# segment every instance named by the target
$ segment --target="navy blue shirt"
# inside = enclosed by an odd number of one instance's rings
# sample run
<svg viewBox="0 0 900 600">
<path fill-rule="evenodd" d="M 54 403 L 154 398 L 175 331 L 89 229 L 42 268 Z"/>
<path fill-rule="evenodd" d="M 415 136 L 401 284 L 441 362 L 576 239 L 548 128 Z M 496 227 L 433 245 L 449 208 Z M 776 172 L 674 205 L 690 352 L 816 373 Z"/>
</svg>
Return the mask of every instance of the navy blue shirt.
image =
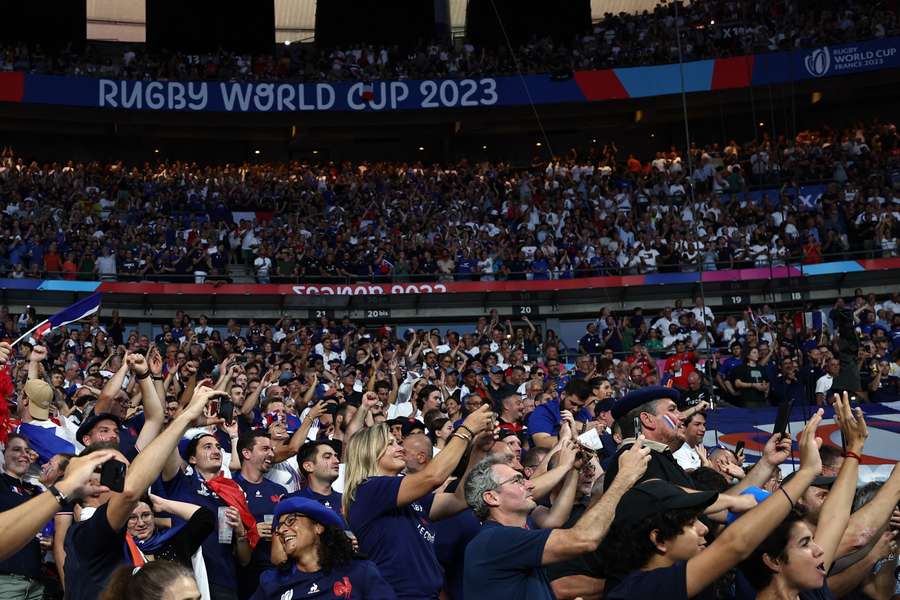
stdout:
<svg viewBox="0 0 900 600">
<path fill-rule="evenodd" d="M 74 523 L 67 531 L 64 547 L 66 552 L 65 573 L 66 600 L 94 600 L 98 598 L 112 572 L 121 565 L 126 563 L 125 535 L 126 525 L 117 531 L 110 526 L 107 514 L 108 504 L 103 504 L 90 519 Z"/>
<path fill-rule="evenodd" d="M 314 500 L 331 509 L 340 516 L 343 522 L 342 503 L 342 495 L 334 490 L 327 496 L 316 493 L 310 487 L 306 487 L 294 492 L 286 495 L 284 499 L 296 497 L 304 498 Z"/>
<path fill-rule="evenodd" d="M 553 529 L 537 530 L 504 526 L 492 521 L 486 521 L 477 536 L 469 543 L 465 553 L 464 593 L 467 598 L 513 598 L 517 600 L 553 600 L 555 597 L 542 568 L 543 550 Z"/>
<path fill-rule="evenodd" d="M 473 511 L 469 509 L 451 517 L 433 523 L 436 534 L 435 550 L 439 561 L 445 570 L 445 578 L 444 589 L 449 600 L 464 600 L 464 570 L 465 552 L 469 542 L 477 536 L 481 529 L 481 523 L 475 516 Z"/>
<path fill-rule="evenodd" d="M 527 426 L 530 437 L 537 433 L 545 433 L 551 436 L 557 436 L 561 422 L 560 410 L 561 409 L 559 400 L 553 400 L 539 406 L 529 415 Z M 577 421 L 588 422 L 593 418 L 589 411 L 583 406 L 574 416 Z"/>
<path fill-rule="evenodd" d="M 348 600 L 395 600 L 397 596 L 381 575 L 373 562 L 366 560 L 353 560 L 350 564 L 339 567 L 327 573 L 319 572 L 309 573 L 301 572 L 294 565 L 288 570 L 269 569 L 261 576 L 259 587 L 250 600 L 280 600 L 286 598 L 302 599 L 311 598 L 322 598 Z"/>
<path fill-rule="evenodd" d="M 236 535 L 232 539 L 232 544 L 221 544 L 218 540 L 217 527 L 203 542 L 202 546 L 203 556 L 210 582 L 214 584 L 232 589 L 237 589 L 236 564 L 232 546 L 235 542 Z M 171 499 L 191 503 L 205 507 L 218 517 L 218 508 L 228 506 L 213 491 L 208 488 L 200 475 L 194 470 L 189 476 L 180 470 L 173 479 L 167 482 L 163 482 L 167 497 Z"/>
<path fill-rule="evenodd" d="M 33 537 L 23 548 L 5 560 L 0 561 L 0 574 L 11 574 L 22 575 L 34 579 L 41 577 L 41 558 L 42 554 L 38 537 Z M 28 501 L 41 493 L 35 487 L 8 474 L 4 473 L 0 477 L 0 511 L 10 510 Z"/>
<path fill-rule="evenodd" d="M 351 529 L 358 538 L 360 549 L 372 560 L 398 597 L 417 600 L 438 598 L 443 582 L 443 573 L 434 551 L 435 534 L 428 517 L 435 495 L 429 494 L 403 507 L 398 507 L 397 503 L 402 477 L 386 476 L 369 477 L 357 488 L 355 500 L 350 506 L 347 519 Z"/>
<path fill-rule="evenodd" d="M 233 479 L 245 493 L 249 509 L 257 523 L 264 522 L 266 515 L 274 515 L 275 506 L 287 493 L 286 488 L 263 477 L 260 483 L 252 483 L 248 481 L 238 472 L 233 475 Z M 271 549 L 271 540 L 261 538 L 253 551 L 251 559 L 251 565 L 268 568 L 272 566 L 270 561 Z"/>
<path fill-rule="evenodd" d="M 656 569 L 648 571 L 634 571 L 620 581 L 616 582 L 607 592 L 605 596 L 606 600 L 643 600 L 655 598 L 666 598 L 666 600 L 688 600 L 687 592 L 686 561 L 680 561 L 670 567 Z M 715 598 L 714 586 L 711 585 L 692 598 L 711 600 Z"/>
</svg>

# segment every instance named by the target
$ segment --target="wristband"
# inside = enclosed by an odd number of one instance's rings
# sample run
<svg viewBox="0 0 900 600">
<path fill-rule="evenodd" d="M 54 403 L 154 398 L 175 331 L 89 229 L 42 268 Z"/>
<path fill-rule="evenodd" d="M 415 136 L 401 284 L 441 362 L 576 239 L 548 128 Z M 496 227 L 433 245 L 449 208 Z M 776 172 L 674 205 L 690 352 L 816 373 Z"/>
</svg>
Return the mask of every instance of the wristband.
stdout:
<svg viewBox="0 0 900 600">
<path fill-rule="evenodd" d="M 54 485 L 50 485 L 47 489 L 55 498 L 60 505 L 64 505 L 68 502 L 68 498 Z"/>
<path fill-rule="evenodd" d="M 164 376 L 160 375 L 152 375 L 152 379 L 155 380 L 161 381 L 164 380 Z"/>
<path fill-rule="evenodd" d="M 468 445 L 471 441 L 472 438 L 470 437 L 465 436 L 465 435 L 458 432 L 454 432 L 451 437 L 453 437 L 458 438 L 462 440 Z"/>
<path fill-rule="evenodd" d="M 857 460 L 857 462 L 861 464 L 861 459 L 860 455 L 854 452 L 850 451 L 846 451 L 842 454 L 846 458 L 853 458 Z"/>
<path fill-rule="evenodd" d="M 474 432 L 466 426 L 463 424 L 462 423 L 459 427 L 459 429 L 464 429 L 468 432 L 473 436 L 474 436 Z"/>
<path fill-rule="evenodd" d="M 151 373 L 148 369 L 143 375 L 141 374 L 136 374 L 136 378 L 140 380 L 143 380 L 149 377 Z"/>
</svg>

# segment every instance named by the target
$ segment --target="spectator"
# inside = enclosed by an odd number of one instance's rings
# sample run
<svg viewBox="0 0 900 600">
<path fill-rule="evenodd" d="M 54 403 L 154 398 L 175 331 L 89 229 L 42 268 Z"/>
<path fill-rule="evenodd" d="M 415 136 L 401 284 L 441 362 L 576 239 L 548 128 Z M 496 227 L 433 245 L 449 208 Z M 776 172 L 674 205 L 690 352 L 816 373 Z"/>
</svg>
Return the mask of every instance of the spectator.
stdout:
<svg viewBox="0 0 900 600">
<path fill-rule="evenodd" d="M 200 592 L 192 572 L 186 567 L 178 563 L 164 560 L 150 562 L 138 569 L 127 566 L 119 567 L 111 576 L 108 584 L 100 596 L 100 600 L 116 600 L 122 598 L 133 600 L 165 600 L 169 598 L 200 598 Z"/>
</svg>

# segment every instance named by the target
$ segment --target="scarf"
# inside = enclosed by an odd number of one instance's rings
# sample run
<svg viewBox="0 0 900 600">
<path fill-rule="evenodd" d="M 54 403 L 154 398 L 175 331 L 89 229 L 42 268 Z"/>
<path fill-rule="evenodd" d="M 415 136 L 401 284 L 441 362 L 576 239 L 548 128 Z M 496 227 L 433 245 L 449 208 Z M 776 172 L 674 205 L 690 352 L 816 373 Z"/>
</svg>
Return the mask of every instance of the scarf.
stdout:
<svg viewBox="0 0 900 600">
<path fill-rule="evenodd" d="M 244 492 L 236 482 L 220 474 L 215 477 L 206 481 L 207 487 L 215 493 L 225 504 L 238 510 L 240 514 L 242 524 L 244 525 L 251 550 L 254 550 L 260 539 L 256 526 L 256 521 L 249 509 Z"/>
</svg>

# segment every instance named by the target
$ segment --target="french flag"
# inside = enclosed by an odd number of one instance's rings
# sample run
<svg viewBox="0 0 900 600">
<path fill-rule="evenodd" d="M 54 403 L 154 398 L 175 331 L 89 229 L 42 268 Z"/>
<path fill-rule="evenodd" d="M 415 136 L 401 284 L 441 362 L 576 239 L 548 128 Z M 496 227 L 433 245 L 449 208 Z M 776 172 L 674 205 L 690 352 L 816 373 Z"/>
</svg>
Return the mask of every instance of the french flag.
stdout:
<svg viewBox="0 0 900 600">
<path fill-rule="evenodd" d="M 29 332 L 35 339 L 39 339 L 44 335 L 51 330 L 80 320 L 95 313 L 99 310 L 101 302 L 102 294 L 98 292 L 91 295 L 60 311 L 41 323 Z"/>
<path fill-rule="evenodd" d="M 51 421 L 34 421 L 23 423 L 18 427 L 18 432 L 29 440 L 32 449 L 39 454 L 42 464 L 48 461 L 57 453 L 76 454 L 76 449 L 72 440 L 68 438 L 65 429 Z"/>
</svg>

